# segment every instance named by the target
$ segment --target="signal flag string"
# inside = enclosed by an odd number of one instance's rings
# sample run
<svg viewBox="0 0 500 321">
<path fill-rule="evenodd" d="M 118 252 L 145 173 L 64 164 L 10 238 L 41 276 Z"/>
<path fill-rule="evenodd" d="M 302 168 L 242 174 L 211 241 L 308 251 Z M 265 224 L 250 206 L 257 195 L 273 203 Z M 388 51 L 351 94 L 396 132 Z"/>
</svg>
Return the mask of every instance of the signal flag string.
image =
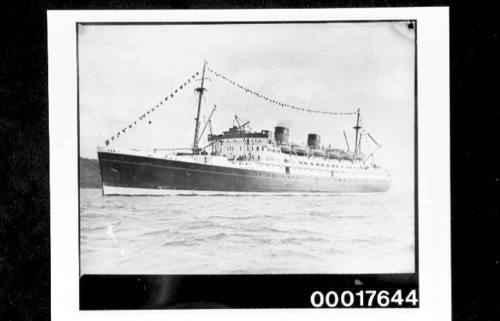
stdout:
<svg viewBox="0 0 500 321">
<path fill-rule="evenodd" d="M 247 93 L 249 93 L 268 102 L 273 103 L 283 108 L 288 108 L 300 111 L 319 114 L 336 115 L 334 116 L 343 115 L 356 115 L 356 112 L 336 112 L 320 110 L 313 109 L 287 104 L 277 100 L 268 97 L 248 88 L 216 71 L 209 67 L 206 69 L 217 77 L 222 79 L 231 84 L 243 90 Z"/>
<path fill-rule="evenodd" d="M 177 88 L 164 98 L 156 105 L 146 111 L 135 120 L 129 124 L 105 141 L 105 145 L 107 146 L 116 139 L 117 140 L 122 135 L 126 133 L 127 129 L 130 129 L 137 125 L 140 122 L 146 119 L 146 117 L 161 107 L 165 106 L 169 98 L 173 98 L 179 91 L 185 89 L 195 78 L 199 73 L 198 71 L 192 75 Z"/>
</svg>

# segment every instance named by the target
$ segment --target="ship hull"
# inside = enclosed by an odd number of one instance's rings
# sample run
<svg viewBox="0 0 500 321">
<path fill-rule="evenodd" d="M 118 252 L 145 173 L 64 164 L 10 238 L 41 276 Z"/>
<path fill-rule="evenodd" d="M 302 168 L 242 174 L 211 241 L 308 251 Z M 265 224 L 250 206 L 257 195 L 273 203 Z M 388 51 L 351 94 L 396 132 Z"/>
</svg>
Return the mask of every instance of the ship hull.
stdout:
<svg viewBox="0 0 500 321">
<path fill-rule="evenodd" d="M 98 152 L 99 164 L 104 195 L 163 195 L 178 191 L 235 192 L 272 192 L 276 193 L 287 192 L 312 192 L 335 193 L 377 192 L 388 191 L 390 184 L 390 179 L 343 179 L 331 177 L 321 177 L 293 175 L 238 168 L 149 157 L 106 152 Z"/>
</svg>

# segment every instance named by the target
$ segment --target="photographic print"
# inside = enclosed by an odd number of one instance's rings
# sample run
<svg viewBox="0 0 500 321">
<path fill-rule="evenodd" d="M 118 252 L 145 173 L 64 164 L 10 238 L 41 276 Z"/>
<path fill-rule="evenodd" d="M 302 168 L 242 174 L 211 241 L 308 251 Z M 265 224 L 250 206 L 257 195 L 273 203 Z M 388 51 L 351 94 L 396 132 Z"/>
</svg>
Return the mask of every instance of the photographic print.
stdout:
<svg viewBox="0 0 500 321">
<path fill-rule="evenodd" d="M 415 23 L 411 21 L 342 23 L 321 23 L 169 24 L 150 25 L 78 24 L 78 39 L 80 166 L 80 261 L 82 274 L 156 274 L 411 273 L 415 271 L 415 46 Z"/>
<path fill-rule="evenodd" d="M 67 261 L 66 278 L 72 280 L 72 296 L 58 295 L 76 311 L 105 310 L 330 308 L 403 308 L 420 313 L 420 279 L 430 275 L 421 273 L 420 265 L 438 261 L 422 260 L 419 256 L 436 254 L 446 242 L 436 241 L 429 222 L 443 219 L 433 187 L 440 187 L 441 159 L 436 156 L 442 139 L 431 117 L 445 124 L 437 94 L 431 99 L 437 108 L 430 108 L 428 90 L 437 87 L 429 73 L 420 72 L 420 55 L 428 56 L 430 24 L 423 23 L 424 40 L 420 39 L 421 20 L 403 12 L 373 15 L 342 12 L 284 11 L 276 12 L 201 12 L 191 15 L 185 12 L 127 12 L 52 14 L 61 21 L 50 25 L 49 52 L 53 80 L 50 87 L 69 85 L 65 91 L 51 89 L 51 165 L 54 215 L 59 223 L 54 225 L 55 268 Z M 54 270 L 54 278 L 63 280 L 60 273 Z"/>
</svg>

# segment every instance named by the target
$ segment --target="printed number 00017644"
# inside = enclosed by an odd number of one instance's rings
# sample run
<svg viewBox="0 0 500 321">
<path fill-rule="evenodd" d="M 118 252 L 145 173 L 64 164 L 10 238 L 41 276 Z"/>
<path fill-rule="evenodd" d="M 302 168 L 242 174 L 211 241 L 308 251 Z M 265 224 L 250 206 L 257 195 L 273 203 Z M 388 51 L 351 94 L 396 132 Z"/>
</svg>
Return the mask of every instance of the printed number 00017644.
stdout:
<svg viewBox="0 0 500 321">
<path fill-rule="evenodd" d="M 418 307 L 417 289 L 413 289 L 406 293 L 400 289 L 388 289 L 386 290 L 360 290 L 356 291 L 346 290 L 341 291 L 340 294 L 333 290 L 326 293 L 320 291 L 316 291 L 311 294 L 310 301 L 311 305 L 316 308 L 325 307 L 333 308 L 366 307 L 392 307 Z"/>
</svg>

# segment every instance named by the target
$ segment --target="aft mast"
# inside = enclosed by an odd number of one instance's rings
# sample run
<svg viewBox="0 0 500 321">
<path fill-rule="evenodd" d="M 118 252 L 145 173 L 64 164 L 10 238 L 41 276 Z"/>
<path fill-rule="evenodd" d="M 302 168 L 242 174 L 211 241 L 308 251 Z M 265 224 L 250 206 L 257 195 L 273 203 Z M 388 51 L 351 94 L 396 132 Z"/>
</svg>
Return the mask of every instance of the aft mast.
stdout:
<svg viewBox="0 0 500 321">
<path fill-rule="evenodd" d="M 358 140 L 359 130 L 362 128 L 360 124 L 360 110 L 358 107 L 357 112 L 357 119 L 356 126 L 352 127 L 354 128 L 356 133 L 355 140 L 355 144 L 354 149 L 355 147 L 354 153 L 357 154 L 360 152 L 358 144 Z"/>
<path fill-rule="evenodd" d="M 198 154 L 200 150 L 198 147 L 198 142 L 199 122 L 201 105 L 203 93 L 206 89 L 204 87 L 205 71 L 207 63 L 205 59 L 203 66 L 201 82 L 201 86 L 195 89 L 199 94 L 198 101 L 197 115 L 195 119 L 196 123 L 195 125 L 195 129 L 193 145 L 193 154 Z"/>
</svg>

